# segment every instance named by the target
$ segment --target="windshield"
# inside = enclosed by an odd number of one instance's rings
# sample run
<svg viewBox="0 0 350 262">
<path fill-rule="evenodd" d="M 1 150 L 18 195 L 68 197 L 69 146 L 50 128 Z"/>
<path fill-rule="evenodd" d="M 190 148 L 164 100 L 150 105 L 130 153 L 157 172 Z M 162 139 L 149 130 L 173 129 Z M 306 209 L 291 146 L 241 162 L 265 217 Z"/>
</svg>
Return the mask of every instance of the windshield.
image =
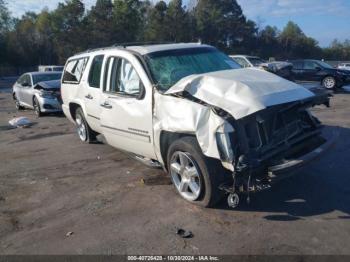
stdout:
<svg viewBox="0 0 350 262">
<path fill-rule="evenodd" d="M 188 49 L 171 50 L 152 53 L 146 56 L 146 60 L 154 81 L 160 90 L 166 91 L 184 77 L 195 74 L 200 74 L 217 71 L 242 68 L 236 62 L 226 55 L 213 48 L 192 48 Z"/>
<path fill-rule="evenodd" d="M 259 58 L 251 57 L 248 58 L 251 63 L 254 65 L 252 66 L 259 66 L 261 64 L 265 63 L 265 61 Z"/>
<path fill-rule="evenodd" d="M 34 85 L 40 82 L 50 81 L 53 80 L 57 80 L 61 79 L 62 73 L 58 73 L 56 74 L 45 74 L 33 75 L 33 83 Z"/>
<path fill-rule="evenodd" d="M 333 67 L 327 63 L 326 63 L 322 61 L 317 61 L 317 63 L 321 65 L 323 68 L 334 69 L 334 67 Z"/>
</svg>

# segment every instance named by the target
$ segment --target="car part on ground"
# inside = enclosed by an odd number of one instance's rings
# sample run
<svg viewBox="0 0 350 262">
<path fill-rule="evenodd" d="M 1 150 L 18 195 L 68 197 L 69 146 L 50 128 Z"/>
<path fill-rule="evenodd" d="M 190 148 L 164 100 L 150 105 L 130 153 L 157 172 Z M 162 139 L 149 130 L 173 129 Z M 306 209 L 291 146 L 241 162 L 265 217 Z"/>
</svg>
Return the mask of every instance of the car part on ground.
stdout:
<svg viewBox="0 0 350 262">
<path fill-rule="evenodd" d="M 17 117 L 15 118 L 10 120 L 9 123 L 12 127 L 29 127 L 34 124 L 26 117 Z"/>
</svg>

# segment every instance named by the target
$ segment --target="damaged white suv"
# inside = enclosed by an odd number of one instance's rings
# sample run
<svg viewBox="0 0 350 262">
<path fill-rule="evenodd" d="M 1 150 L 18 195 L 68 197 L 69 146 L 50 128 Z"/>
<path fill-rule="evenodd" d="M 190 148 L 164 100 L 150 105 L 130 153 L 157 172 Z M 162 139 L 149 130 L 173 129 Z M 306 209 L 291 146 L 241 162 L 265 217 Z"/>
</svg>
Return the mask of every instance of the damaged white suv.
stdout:
<svg viewBox="0 0 350 262">
<path fill-rule="evenodd" d="M 326 141 L 321 137 L 320 122 L 307 110 L 312 106 L 329 102 L 328 96 L 317 96 L 301 86 L 259 69 L 243 69 L 230 58 L 213 47 L 200 44 L 167 44 L 163 45 L 129 46 L 118 46 L 87 51 L 69 58 L 65 66 L 61 89 L 64 114 L 76 124 L 79 137 L 83 142 L 93 142 L 98 134 L 103 135 L 108 144 L 130 153 L 147 164 L 162 166 L 170 175 L 179 194 L 188 201 L 207 207 L 215 205 L 225 193 L 229 195 L 228 202 L 233 207 L 237 206 L 240 194 L 259 191 L 266 188 L 287 169 L 293 168 L 303 162 L 294 160 L 313 151 Z"/>
</svg>

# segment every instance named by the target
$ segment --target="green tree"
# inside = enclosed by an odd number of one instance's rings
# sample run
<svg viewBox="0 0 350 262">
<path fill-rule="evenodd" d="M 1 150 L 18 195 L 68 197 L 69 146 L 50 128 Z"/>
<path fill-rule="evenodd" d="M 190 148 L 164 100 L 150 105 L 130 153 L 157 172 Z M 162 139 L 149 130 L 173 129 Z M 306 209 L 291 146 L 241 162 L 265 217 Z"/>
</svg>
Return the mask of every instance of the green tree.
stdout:
<svg viewBox="0 0 350 262">
<path fill-rule="evenodd" d="M 53 11 L 52 16 L 52 27 L 54 34 L 54 41 L 55 51 L 58 58 L 59 63 L 63 64 L 68 57 L 75 53 L 86 49 L 88 45 L 88 38 L 92 37 L 87 32 L 85 16 L 85 8 L 83 3 L 79 0 L 66 0 L 65 3 L 59 3 L 58 7 Z"/>
<path fill-rule="evenodd" d="M 56 58 L 53 51 L 54 51 L 53 38 L 54 38 L 52 26 L 51 21 L 51 15 L 48 10 L 49 9 L 44 9 L 38 16 L 36 19 L 35 25 L 36 33 L 36 40 L 40 51 L 39 54 L 39 63 L 42 64 L 51 64 L 55 63 Z"/>
<path fill-rule="evenodd" d="M 141 11 L 143 6 L 139 0 L 115 0 L 114 2 L 113 25 L 115 29 L 115 33 L 113 39 L 115 43 L 122 42 L 133 42 L 141 40 L 142 30 L 142 16 Z"/>
<path fill-rule="evenodd" d="M 254 22 L 247 20 L 243 13 L 241 8 L 236 0 L 198 0 L 197 6 L 195 8 L 195 14 L 198 37 L 205 43 L 213 44 L 225 50 L 230 50 L 243 51 L 242 47 L 254 43 L 254 35 L 256 31 Z"/>
<path fill-rule="evenodd" d="M 147 23 L 145 30 L 145 40 L 148 41 L 170 41 L 169 36 L 167 30 L 168 29 L 164 26 L 166 23 L 167 4 L 163 1 L 159 1 L 150 11 Z"/>
<path fill-rule="evenodd" d="M 8 33 L 10 29 L 11 20 L 10 13 L 8 9 L 4 0 L 0 0 L 0 64 L 4 63 L 6 55 L 6 38 Z"/>
<path fill-rule="evenodd" d="M 166 38 L 172 41 L 176 42 L 185 41 L 189 41 L 191 38 L 192 27 L 191 27 L 189 15 L 186 11 L 183 6 L 182 0 L 171 0 L 166 11 L 165 22 L 164 26 L 168 29 L 166 31 L 168 35 Z"/>
<path fill-rule="evenodd" d="M 264 58 L 268 58 L 273 57 L 279 59 L 281 59 L 280 55 L 279 57 L 280 49 L 278 38 L 280 33 L 277 28 L 278 27 L 267 26 L 259 32 L 257 42 L 258 40 L 257 51 L 258 55 Z"/>
<path fill-rule="evenodd" d="M 109 45 L 113 43 L 113 34 L 114 30 L 113 23 L 113 5 L 111 0 L 97 0 L 95 6 L 92 7 L 86 18 L 87 24 L 87 29 L 91 36 L 88 40 L 90 48 L 94 48 Z"/>
<path fill-rule="evenodd" d="M 318 46 L 318 42 L 314 39 L 305 35 L 298 25 L 291 21 L 289 21 L 281 33 L 279 37 L 279 41 L 282 49 L 283 50 L 282 55 L 286 58 L 314 58 L 320 55 L 321 50 Z"/>
<path fill-rule="evenodd" d="M 35 25 L 37 17 L 37 14 L 30 12 L 26 12 L 19 21 L 18 20 L 14 27 L 14 30 L 9 33 L 7 41 L 8 48 L 7 49 L 9 61 L 13 64 L 17 66 L 21 65 L 28 66 L 40 63 L 39 56 L 40 51 L 38 43 L 38 37 Z"/>
</svg>

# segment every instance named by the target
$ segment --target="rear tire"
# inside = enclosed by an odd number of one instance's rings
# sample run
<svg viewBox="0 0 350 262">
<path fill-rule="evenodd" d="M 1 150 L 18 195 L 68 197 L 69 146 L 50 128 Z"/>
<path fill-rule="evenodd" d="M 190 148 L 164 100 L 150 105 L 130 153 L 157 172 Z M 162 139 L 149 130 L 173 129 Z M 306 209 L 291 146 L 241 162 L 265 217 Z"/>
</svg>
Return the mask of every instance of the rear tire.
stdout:
<svg viewBox="0 0 350 262">
<path fill-rule="evenodd" d="M 92 130 L 88 124 L 85 119 L 84 114 L 81 108 L 78 108 L 75 113 L 75 119 L 77 130 L 78 135 L 80 139 L 82 142 L 91 143 L 96 142 L 96 137 L 97 133 Z"/>
<path fill-rule="evenodd" d="M 167 157 L 168 171 L 175 187 L 178 192 L 183 198 L 192 203 L 204 207 L 212 207 L 220 201 L 224 195 L 219 186 L 230 178 L 228 171 L 224 169 L 218 160 L 206 157 L 203 153 L 197 141 L 194 137 L 184 137 L 173 142 L 169 148 Z"/>
<path fill-rule="evenodd" d="M 13 98 L 15 102 L 15 106 L 18 111 L 25 109 L 23 108 L 25 107 L 21 106 L 19 101 L 16 96 L 16 94 L 13 94 Z"/>
<path fill-rule="evenodd" d="M 335 78 L 331 76 L 329 76 L 325 77 L 322 81 L 322 86 L 327 89 L 330 90 L 335 89 L 337 87 L 337 83 Z"/>
</svg>

